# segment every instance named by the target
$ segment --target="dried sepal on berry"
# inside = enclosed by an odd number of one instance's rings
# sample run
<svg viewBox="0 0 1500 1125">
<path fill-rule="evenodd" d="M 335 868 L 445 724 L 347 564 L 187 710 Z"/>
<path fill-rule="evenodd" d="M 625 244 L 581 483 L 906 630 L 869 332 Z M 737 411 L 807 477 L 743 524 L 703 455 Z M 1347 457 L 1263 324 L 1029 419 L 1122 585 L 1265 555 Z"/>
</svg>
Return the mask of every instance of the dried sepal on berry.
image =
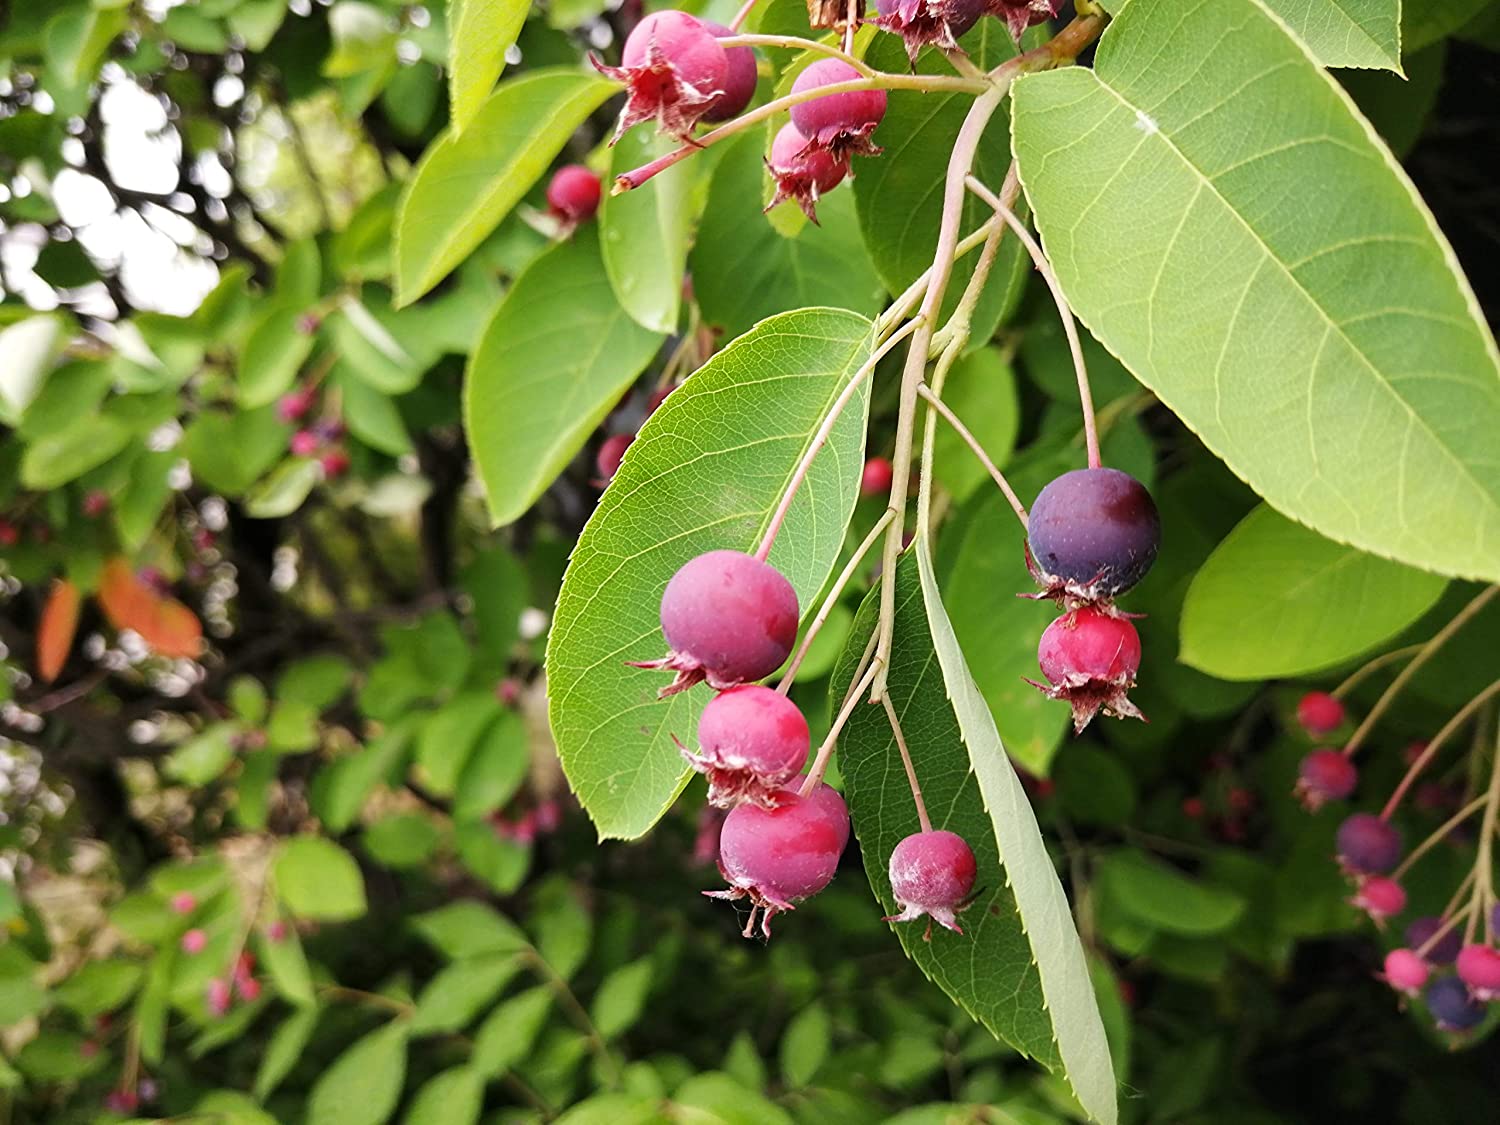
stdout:
<svg viewBox="0 0 1500 1125">
<path fill-rule="evenodd" d="M 877 15 L 873 23 L 902 37 L 910 60 L 914 64 L 923 47 L 934 45 L 943 50 L 958 50 L 957 40 L 974 26 L 985 11 L 987 0 L 876 0 Z"/>
<path fill-rule="evenodd" d="M 794 200 L 810 221 L 817 225 L 816 204 L 820 197 L 838 185 L 849 171 L 847 158 L 841 159 L 822 147 L 812 143 L 792 124 L 788 123 L 779 130 L 773 141 L 766 165 L 775 186 L 774 195 L 764 210 L 768 211 L 788 199 Z"/>
<path fill-rule="evenodd" d="M 986 7 L 987 13 L 1005 21 L 1012 36 L 1019 42 L 1021 36 L 1027 28 L 1057 16 L 1062 6 L 1062 0 L 987 0 Z"/>
<path fill-rule="evenodd" d="M 679 749 L 690 765 L 709 780 L 708 800 L 711 805 L 729 808 L 748 801 L 771 809 L 786 800 L 784 787 L 801 772 L 810 751 L 810 730 L 801 710 L 783 694 L 759 685 L 743 685 L 718 694 L 703 710 L 698 727 L 699 752 L 695 754 L 678 742 Z"/>
<path fill-rule="evenodd" d="M 1134 685 L 1141 657 L 1140 639 L 1130 620 L 1095 607 L 1082 606 L 1053 621 L 1043 633 L 1038 650 L 1039 665 L 1048 683 L 1026 680 L 1050 698 L 1067 701 L 1072 708 L 1075 733 L 1081 732 L 1099 711 L 1115 717 L 1146 719 L 1126 694 Z"/>
<path fill-rule="evenodd" d="M 653 13 L 641 21 L 626 39 L 620 66 L 609 66 L 591 54 L 590 61 L 600 73 L 625 85 L 628 98 L 610 143 L 615 144 L 626 130 L 643 121 L 655 120 L 662 132 L 686 141 L 699 121 L 717 104 L 726 92 L 729 70 L 728 57 L 712 32 L 695 18 L 683 12 L 669 10 Z"/>
<path fill-rule="evenodd" d="M 954 933 L 963 934 L 956 915 L 969 904 L 977 872 L 977 863 L 971 848 L 963 838 L 947 830 L 932 830 L 908 835 L 893 849 L 888 870 L 893 896 L 902 910 L 884 918 L 887 922 L 905 922 L 924 917 L 928 919 L 924 940 L 931 941 L 933 921 Z"/>
</svg>

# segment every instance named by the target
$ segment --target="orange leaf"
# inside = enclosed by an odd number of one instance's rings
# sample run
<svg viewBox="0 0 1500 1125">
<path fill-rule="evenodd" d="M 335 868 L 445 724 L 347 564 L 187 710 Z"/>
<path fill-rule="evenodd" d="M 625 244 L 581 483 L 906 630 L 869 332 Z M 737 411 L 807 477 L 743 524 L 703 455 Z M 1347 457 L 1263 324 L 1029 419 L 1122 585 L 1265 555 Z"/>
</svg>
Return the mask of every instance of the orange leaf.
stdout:
<svg viewBox="0 0 1500 1125">
<path fill-rule="evenodd" d="M 36 643 L 37 675 L 42 682 L 49 683 L 55 680 L 64 665 L 74 639 L 79 619 L 80 595 L 77 587 L 66 579 L 56 579 L 42 613 Z"/>
<path fill-rule="evenodd" d="M 163 597 L 139 578 L 127 560 L 117 557 L 109 561 L 103 569 L 97 597 L 103 611 L 113 625 L 135 631 L 153 651 L 163 656 L 195 658 L 200 654 L 202 639 L 202 624 L 189 608 L 177 600 Z"/>
</svg>

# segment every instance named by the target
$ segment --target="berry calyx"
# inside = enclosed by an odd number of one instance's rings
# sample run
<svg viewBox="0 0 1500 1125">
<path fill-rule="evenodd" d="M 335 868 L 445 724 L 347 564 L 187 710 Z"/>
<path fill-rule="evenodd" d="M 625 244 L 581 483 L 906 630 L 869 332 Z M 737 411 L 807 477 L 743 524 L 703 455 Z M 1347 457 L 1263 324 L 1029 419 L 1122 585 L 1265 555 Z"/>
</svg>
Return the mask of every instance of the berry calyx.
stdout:
<svg viewBox="0 0 1500 1125">
<path fill-rule="evenodd" d="M 753 50 L 747 47 L 733 47 L 725 50 L 727 67 L 723 91 L 704 113 L 701 120 L 711 123 L 726 121 L 736 116 L 748 105 L 754 94 L 758 79 L 758 70 Z M 700 23 L 718 40 L 738 34 L 728 27 L 711 20 L 700 19 Z"/>
<path fill-rule="evenodd" d="M 1315 737 L 1327 735 L 1342 725 L 1345 717 L 1345 710 L 1342 702 L 1332 695 L 1324 692 L 1309 692 L 1299 700 L 1296 710 L 1297 720 L 1307 733 Z"/>
<path fill-rule="evenodd" d="M 986 12 L 1005 21 L 1011 34 L 1019 43 L 1022 33 L 1029 27 L 1055 17 L 1062 6 L 1062 0 L 986 0 Z"/>
<path fill-rule="evenodd" d="M 1410 949 L 1399 948 L 1389 952 L 1384 959 L 1383 968 L 1383 977 L 1390 987 L 1407 996 L 1415 997 L 1427 980 L 1430 971 L 1426 962 Z"/>
<path fill-rule="evenodd" d="M 1042 634 L 1038 651 L 1039 665 L 1050 686 L 1027 680 L 1050 698 L 1065 700 L 1072 706 L 1075 732 L 1081 732 L 1099 711 L 1120 718 L 1145 718 L 1125 694 L 1134 684 L 1142 653 L 1138 633 L 1129 620 L 1086 605 L 1068 612 L 1052 622 Z"/>
<path fill-rule="evenodd" d="M 864 90 L 830 94 L 793 105 L 790 110 L 791 122 L 811 143 L 843 161 L 849 154 L 878 155 L 882 150 L 871 142 L 870 136 L 883 119 L 887 106 L 887 95 L 885 90 Z M 791 88 L 792 93 L 802 93 L 830 85 L 860 79 L 863 75 L 840 59 L 826 58 L 813 62 L 798 75 Z"/>
<path fill-rule="evenodd" d="M 1358 874 L 1382 874 L 1392 869 L 1401 858 L 1402 846 L 1400 832 L 1387 822 L 1372 814 L 1358 813 L 1347 818 L 1340 826 L 1336 834 L 1337 856 L 1345 870 Z"/>
<path fill-rule="evenodd" d="M 930 830 L 909 835 L 898 843 L 890 856 L 889 873 L 893 895 L 902 911 L 883 920 L 893 922 L 911 921 L 926 915 L 929 919 L 924 939 L 931 941 L 931 922 L 935 921 L 955 933 L 963 934 L 955 913 L 963 908 L 973 889 L 977 870 L 974 854 L 962 837 L 945 830 Z"/>
<path fill-rule="evenodd" d="M 766 164 L 775 184 L 775 193 L 764 210 L 768 211 L 787 199 L 794 200 L 811 222 L 817 224 L 816 203 L 820 197 L 838 185 L 849 171 L 848 161 L 810 142 L 793 124 L 788 123 L 780 129 L 773 140 Z"/>
<path fill-rule="evenodd" d="M 546 190 L 546 199 L 550 213 L 569 229 L 593 217 L 601 203 L 602 193 L 600 178 L 584 165 L 572 164 L 561 168 L 553 175 Z"/>
<path fill-rule="evenodd" d="M 957 39 L 969 31 L 985 12 L 986 0 L 876 0 L 877 16 L 873 23 L 902 37 L 909 57 L 913 64 L 924 47 L 932 43 L 945 50 L 958 50 Z"/>
<path fill-rule="evenodd" d="M 691 766 L 709 779 L 708 803 L 729 808 L 745 800 L 771 807 L 783 797 L 783 787 L 803 770 L 810 748 L 810 733 L 805 717 L 796 705 L 777 691 L 758 685 L 743 685 L 720 693 L 703 709 L 698 726 L 699 753 L 695 755 L 678 745 Z"/>
<path fill-rule="evenodd" d="M 1038 598 L 1052 598 L 1066 605 L 1110 600 L 1134 587 L 1152 567 L 1160 546 L 1160 516 L 1148 491 L 1131 476 L 1118 470 L 1103 467 L 1070 471 L 1054 479 L 1040 491 L 1031 509 L 1028 522 L 1027 562 L 1035 580 L 1045 588 Z"/>
<path fill-rule="evenodd" d="M 1361 878 L 1351 905 L 1366 912 L 1377 924 L 1402 912 L 1407 904 L 1407 893 L 1398 881 L 1387 877 L 1374 875 Z"/>
<path fill-rule="evenodd" d="M 1423 916 L 1411 921 L 1404 933 L 1406 944 L 1432 965 L 1448 965 L 1456 960 L 1462 944 L 1457 926 L 1447 926 L 1444 919 L 1434 916 Z M 1441 930 L 1443 936 L 1433 940 Z"/>
<path fill-rule="evenodd" d="M 730 550 L 718 550 L 699 555 L 682 566 L 667 584 L 661 603 L 661 626 L 671 651 L 658 661 L 630 662 L 632 667 L 669 669 L 677 673 L 674 681 L 658 693 L 663 698 L 705 680 L 718 691 L 770 675 L 786 660 L 795 641 L 799 614 L 796 594 L 789 581 L 773 567 L 747 554 Z"/>
<path fill-rule="evenodd" d="M 1326 748 L 1316 750 L 1304 757 L 1299 766 L 1298 779 L 1293 793 L 1309 811 L 1315 811 L 1328 801 L 1346 799 L 1357 786 L 1358 772 L 1351 760 L 1338 750 Z"/>
<path fill-rule="evenodd" d="M 626 85 L 627 102 L 610 143 L 614 144 L 627 129 L 643 121 L 654 119 L 663 132 L 686 140 L 697 123 L 727 91 L 729 67 L 727 56 L 712 32 L 694 17 L 679 11 L 670 10 L 651 13 L 638 24 L 625 41 L 620 67 L 607 66 L 591 55 L 590 60 L 599 72 Z"/>
<path fill-rule="evenodd" d="M 635 436 L 629 434 L 615 434 L 607 438 L 601 444 L 596 454 L 595 466 L 598 484 L 602 487 L 612 480 L 619 468 L 626 451 L 633 441 Z"/>
<path fill-rule="evenodd" d="M 893 466 L 889 459 L 882 457 L 872 457 L 866 461 L 862 472 L 860 489 L 861 495 L 868 497 L 882 496 L 888 494 L 893 481 Z"/>
<path fill-rule="evenodd" d="M 1455 977 L 1443 977 L 1429 985 L 1424 996 L 1426 1005 L 1440 1030 L 1455 1032 L 1467 1031 L 1478 1025 L 1485 1017 L 1485 1007 L 1471 996 L 1464 982 Z"/>
<path fill-rule="evenodd" d="M 832 880 L 849 835 L 849 818 L 844 799 L 832 788 L 822 783 L 805 799 L 791 786 L 782 791 L 774 808 L 751 803 L 738 805 L 726 815 L 719 839 L 719 871 L 729 885 L 728 890 L 703 892 L 709 897 L 733 900 L 748 898 L 752 907 L 742 935 L 753 936 L 758 911 L 762 936 L 771 937 L 771 920 L 778 914 L 793 910 L 797 903 L 821 891 Z"/>
<path fill-rule="evenodd" d="M 1476 1000 L 1487 1001 L 1500 997 L 1500 951 L 1485 945 L 1473 944 L 1462 947 L 1456 958 L 1456 970 L 1459 978 L 1467 986 Z"/>
</svg>

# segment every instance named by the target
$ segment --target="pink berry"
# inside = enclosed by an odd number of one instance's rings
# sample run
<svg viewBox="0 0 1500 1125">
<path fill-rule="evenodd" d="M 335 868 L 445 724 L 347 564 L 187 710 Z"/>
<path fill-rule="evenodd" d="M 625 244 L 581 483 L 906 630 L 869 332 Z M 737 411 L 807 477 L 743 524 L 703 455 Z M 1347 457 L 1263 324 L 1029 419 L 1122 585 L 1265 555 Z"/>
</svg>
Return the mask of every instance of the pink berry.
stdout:
<svg viewBox="0 0 1500 1125">
<path fill-rule="evenodd" d="M 592 218 L 597 211 L 601 201 L 601 185 L 599 177 L 584 165 L 572 164 L 560 168 L 553 176 L 546 190 L 546 199 L 551 213 L 566 224 L 575 225 Z"/>
<path fill-rule="evenodd" d="M 246 1002 L 254 1002 L 260 995 L 262 991 L 261 982 L 253 977 L 243 976 L 236 979 L 234 987 L 240 998 Z"/>
<path fill-rule="evenodd" d="M 668 384 L 653 391 L 647 401 L 644 414 L 649 418 L 658 409 L 676 388 L 676 384 Z"/>
<path fill-rule="evenodd" d="M 883 496 L 889 492 L 893 481 L 893 466 L 886 457 L 874 457 L 866 461 L 862 473 L 860 490 L 862 495 L 869 497 Z"/>
<path fill-rule="evenodd" d="M 753 50 L 747 47 L 734 47 L 725 50 L 727 68 L 723 91 L 704 113 L 702 120 L 712 123 L 726 121 L 740 113 L 749 103 L 755 92 L 758 79 L 757 66 Z M 700 23 L 717 39 L 735 35 L 734 31 L 723 25 L 707 19 L 700 19 Z"/>
<path fill-rule="evenodd" d="M 671 651 L 661 660 L 631 663 L 633 667 L 669 669 L 677 673 L 674 681 L 658 694 L 663 697 L 682 691 L 703 680 L 719 691 L 771 674 L 785 661 L 795 640 L 799 615 L 796 594 L 789 581 L 769 564 L 735 550 L 715 550 L 695 557 L 683 565 L 668 582 L 661 603 L 661 625 Z"/>
<path fill-rule="evenodd" d="M 1358 771 L 1350 759 L 1338 750 L 1323 748 L 1308 754 L 1299 765 L 1298 780 L 1293 792 L 1308 810 L 1315 811 L 1328 801 L 1345 799 L 1354 791 L 1358 778 Z"/>
<path fill-rule="evenodd" d="M 101 1050 L 100 1045 L 96 1040 L 90 1039 L 85 1039 L 80 1043 L 78 1048 L 80 1056 L 86 1059 L 90 1059 L 96 1057 Z"/>
<path fill-rule="evenodd" d="M 614 434 L 604 440 L 597 453 L 595 465 L 599 483 L 606 484 L 613 479 L 619 468 L 626 451 L 635 438 L 631 434 Z"/>
<path fill-rule="evenodd" d="M 743 933 L 747 938 L 754 934 L 757 910 L 761 912 L 761 933 L 769 939 L 773 916 L 794 909 L 796 903 L 821 891 L 833 878 L 849 834 L 849 817 L 842 796 L 825 784 L 820 784 L 806 799 L 793 787 L 784 790 L 776 807 L 768 808 L 752 803 L 738 805 L 726 816 L 720 836 L 719 869 L 730 887 L 725 891 L 705 892 L 709 897 L 733 900 L 748 897 L 752 908 Z"/>
<path fill-rule="evenodd" d="M 110 504 L 110 498 L 107 492 L 95 489 L 90 491 L 86 494 L 82 503 L 83 514 L 88 518 L 96 518 L 108 511 Z"/>
<path fill-rule="evenodd" d="M 228 981 L 223 978 L 216 977 L 209 981 L 206 991 L 206 1005 L 211 1016 L 218 1017 L 224 1015 L 228 1010 L 232 1000 L 231 987 Z"/>
<path fill-rule="evenodd" d="M 853 153 L 876 156 L 881 150 L 870 141 L 870 136 L 883 119 L 887 106 L 887 93 L 883 90 L 865 90 L 830 94 L 793 105 L 790 110 L 791 121 L 802 135 L 839 158 Z M 791 93 L 802 93 L 826 86 L 855 80 L 863 77 L 853 67 L 839 59 L 825 58 L 811 63 L 794 80 Z"/>
<path fill-rule="evenodd" d="M 315 401 L 315 391 L 311 388 L 303 388 L 281 396 L 276 405 L 276 414 L 281 421 L 287 423 L 296 422 L 306 415 Z"/>
<path fill-rule="evenodd" d="M 974 854 L 962 837 L 946 830 L 930 830 L 909 835 L 898 843 L 890 858 L 889 873 L 893 896 L 902 910 L 885 921 L 910 921 L 926 915 L 930 918 L 924 940 L 931 940 L 931 920 L 954 932 L 963 934 L 955 916 L 973 889 L 977 868 Z"/>
<path fill-rule="evenodd" d="M 699 120 L 728 92 L 729 64 L 726 52 L 718 43 L 713 33 L 694 17 L 680 11 L 668 10 L 649 14 L 632 30 L 625 43 L 620 67 L 608 67 L 591 56 L 591 62 L 602 73 L 626 85 L 628 99 L 612 139 L 617 140 L 625 130 L 642 121 L 654 119 L 662 131 L 680 138 L 688 137 Z"/>
<path fill-rule="evenodd" d="M 539 803 L 533 811 L 534 822 L 538 833 L 543 834 L 555 832 L 561 826 L 562 810 L 560 803 L 555 799 L 548 799 Z"/>
<path fill-rule="evenodd" d="M 699 754 L 682 751 L 695 770 L 706 775 L 709 782 L 708 802 L 714 806 L 731 807 L 744 800 L 770 806 L 780 798 L 782 788 L 801 772 L 810 751 L 810 728 L 799 708 L 781 693 L 759 685 L 743 685 L 722 692 L 707 704 L 701 715 L 698 727 Z"/>
<path fill-rule="evenodd" d="M 1186 798 L 1182 802 L 1182 812 L 1189 818 L 1195 820 L 1201 819 L 1205 813 L 1205 804 L 1201 798 L 1195 796 Z"/>
<path fill-rule="evenodd" d="M 1312 736 L 1319 737 L 1326 735 L 1339 728 L 1345 720 L 1345 710 L 1343 705 L 1336 697 L 1324 692 L 1308 692 L 1298 703 L 1296 711 L 1299 724 Z"/>
<path fill-rule="evenodd" d="M 121 1088 L 110 1091 L 106 1096 L 104 1102 L 105 1109 L 113 1113 L 124 1115 L 133 1114 L 139 1105 L 139 1099 L 136 1093 L 132 1090 Z"/>
<path fill-rule="evenodd" d="M 922 49 L 930 43 L 946 50 L 958 49 L 957 39 L 971 29 L 985 11 L 987 0 L 876 0 L 877 18 L 873 21 L 876 25 L 900 35 L 903 39 L 910 59 L 914 63 Z"/>
<path fill-rule="evenodd" d="M 1456 963 L 1457 974 L 1477 1000 L 1487 1001 L 1500 997 L 1500 951 L 1485 945 L 1472 944 L 1464 947 L 1459 952 Z"/>
<path fill-rule="evenodd" d="M 183 952 L 190 955 L 195 955 L 202 952 L 208 942 L 205 932 L 201 929 L 194 928 L 187 931 L 181 936 L 180 947 Z"/>
<path fill-rule="evenodd" d="M 1407 901 L 1406 892 L 1398 881 L 1384 876 L 1372 875 L 1359 880 L 1355 897 L 1351 901 L 1351 905 L 1368 913 L 1377 924 L 1404 911 Z"/>
<path fill-rule="evenodd" d="M 349 468 L 351 463 L 349 455 L 345 451 L 336 449 L 324 454 L 320 460 L 320 465 L 325 478 L 332 479 L 343 475 Z"/>
<path fill-rule="evenodd" d="M 508 707 L 514 708 L 518 705 L 522 697 L 524 686 L 520 680 L 513 677 L 507 677 L 496 684 L 495 695 L 499 702 Z"/>
<path fill-rule="evenodd" d="M 16 524 L 7 519 L 0 519 L 0 547 L 13 547 L 20 541 L 20 531 Z"/>
<path fill-rule="evenodd" d="M 321 443 L 318 435 L 311 430 L 304 429 L 293 433 L 289 443 L 289 450 L 293 455 L 301 457 L 309 457 L 316 453 Z"/>
<path fill-rule="evenodd" d="M 700 864 L 717 863 L 719 858 L 719 843 L 723 824 L 727 814 L 725 810 L 704 804 L 699 811 L 696 827 L 693 854 L 694 862 Z"/>
<path fill-rule="evenodd" d="M 767 165 L 775 183 L 775 194 L 765 210 L 769 210 L 788 199 L 794 200 L 812 222 L 817 223 L 816 204 L 821 196 L 838 185 L 849 172 L 848 160 L 812 143 L 789 122 L 779 130 L 772 142 Z"/>
<path fill-rule="evenodd" d="M 175 914 L 186 915 L 191 913 L 196 909 L 197 901 L 194 895 L 189 892 L 180 892 L 172 897 L 170 901 L 170 908 Z"/>
<path fill-rule="evenodd" d="M 1408 996 L 1416 996 L 1426 982 L 1429 972 L 1428 964 L 1411 949 L 1399 948 L 1389 952 L 1384 959 L 1384 978 L 1393 989 Z"/>
<path fill-rule="evenodd" d="M 1052 622 L 1042 634 L 1038 651 L 1039 666 L 1051 687 L 1030 681 L 1050 698 L 1066 700 L 1072 707 L 1075 732 L 1081 732 L 1099 711 L 1118 717 L 1145 718 L 1125 694 L 1134 684 L 1141 657 L 1139 636 L 1129 619 L 1083 605 Z"/>
<path fill-rule="evenodd" d="M 1358 813 L 1347 818 L 1340 826 L 1336 835 L 1337 854 L 1341 864 L 1349 871 L 1362 874 L 1380 874 L 1388 871 L 1396 865 L 1402 854 L 1401 838 L 1399 832 L 1387 822 L 1372 814 Z"/>
<path fill-rule="evenodd" d="M 286 939 L 288 932 L 285 922 L 277 920 L 269 924 L 266 929 L 266 936 L 268 940 L 274 943 L 280 942 Z"/>
<path fill-rule="evenodd" d="M 321 419 L 313 426 L 313 432 L 324 442 L 336 442 L 342 439 L 346 433 L 346 426 L 339 416 L 329 416 Z"/>
</svg>

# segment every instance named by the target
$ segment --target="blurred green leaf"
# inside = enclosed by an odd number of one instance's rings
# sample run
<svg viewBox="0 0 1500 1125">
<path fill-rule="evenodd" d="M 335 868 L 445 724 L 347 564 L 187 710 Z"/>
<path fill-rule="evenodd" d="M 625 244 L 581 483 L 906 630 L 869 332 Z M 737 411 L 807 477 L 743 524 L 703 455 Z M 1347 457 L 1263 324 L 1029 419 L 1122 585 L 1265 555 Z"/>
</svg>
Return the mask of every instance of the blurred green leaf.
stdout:
<svg viewBox="0 0 1500 1125">
<path fill-rule="evenodd" d="M 450 960 L 496 953 L 513 953 L 527 948 L 528 942 L 523 932 L 509 920 L 483 903 L 472 901 L 460 901 L 416 917 L 411 921 L 418 933 Z"/>
<path fill-rule="evenodd" d="M 455 131 L 461 132 L 476 118 L 504 68 L 506 52 L 515 42 L 531 6 L 528 0 L 450 0 L 448 16 L 450 109 Z"/>
<path fill-rule="evenodd" d="M 539 986 L 520 993 L 497 1006 L 484 1021 L 476 1033 L 471 1065 L 488 1078 L 496 1078 L 522 1061 L 530 1054 L 551 1010 L 553 995 L 551 988 Z"/>
<path fill-rule="evenodd" d="M 652 966 L 650 958 L 643 958 L 611 972 L 601 983 L 593 999 L 590 1009 L 591 1017 L 600 1035 L 608 1040 L 628 1030 L 641 1018 L 652 981 Z"/>
<path fill-rule="evenodd" d="M 393 1021 L 357 1041 L 333 1062 L 312 1087 L 307 1102 L 307 1120 L 322 1125 L 380 1125 L 391 1117 L 399 1102 L 406 1071 L 408 1027 L 401 1021 Z"/>
<path fill-rule="evenodd" d="M 452 962 L 437 973 L 419 995 L 410 1028 L 413 1035 L 456 1032 L 468 1026 L 499 994 L 520 971 L 521 963 L 514 953 L 485 954 Z"/>
<path fill-rule="evenodd" d="M 1182 935 L 1205 935 L 1224 931 L 1238 920 L 1246 905 L 1242 897 L 1227 889 L 1197 881 L 1136 851 L 1119 849 L 1100 858 L 1096 865 L 1096 879 L 1101 892 L 1109 896 L 1123 909 L 1159 930 Z"/>
<path fill-rule="evenodd" d="M 404 1119 L 405 1125 L 474 1125 L 479 1121 L 484 1098 L 484 1075 L 472 1066 L 448 1069 L 432 1077 L 418 1090 Z M 480 0 L 466 0 L 472 3 Z"/>
<path fill-rule="evenodd" d="M 784 1082 L 794 1089 L 809 1085 L 828 1058 L 832 1044 L 832 1025 L 828 1012 L 822 1004 L 814 1003 L 804 1008 L 794 1016 L 787 1026 L 780 1043 L 780 1071 Z"/>
<path fill-rule="evenodd" d="M 342 922 L 365 914 L 366 904 L 363 878 L 354 860 L 338 845 L 321 837 L 305 836 L 288 841 L 282 848 L 273 865 L 273 873 L 278 896 L 293 914 L 302 918 Z"/>
</svg>

